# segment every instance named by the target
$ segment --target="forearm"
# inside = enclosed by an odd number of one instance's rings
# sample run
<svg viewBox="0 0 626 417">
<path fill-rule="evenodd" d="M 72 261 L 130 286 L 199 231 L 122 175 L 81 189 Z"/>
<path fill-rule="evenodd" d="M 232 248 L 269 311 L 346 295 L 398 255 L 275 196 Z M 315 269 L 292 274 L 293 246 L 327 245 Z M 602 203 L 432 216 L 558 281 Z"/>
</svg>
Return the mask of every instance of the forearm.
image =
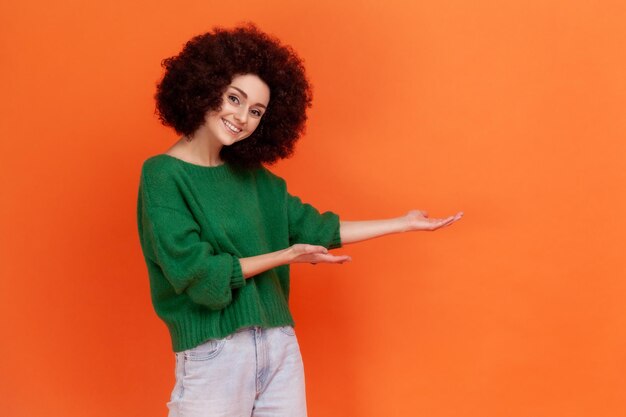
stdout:
<svg viewBox="0 0 626 417">
<path fill-rule="evenodd" d="M 266 271 L 278 266 L 289 263 L 288 248 L 285 249 L 260 255 L 249 257 L 239 259 L 243 277 L 247 279 Z"/>
<path fill-rule="evenodd" d="M 357 221 L 340 221 L 340 232 L 342 244 L 348 244 L 374 238 L 385 235 L 407 231 L 407 222 L 405 217 L 399 217 L 395 218 L 379 220 Z"/>
</svg>

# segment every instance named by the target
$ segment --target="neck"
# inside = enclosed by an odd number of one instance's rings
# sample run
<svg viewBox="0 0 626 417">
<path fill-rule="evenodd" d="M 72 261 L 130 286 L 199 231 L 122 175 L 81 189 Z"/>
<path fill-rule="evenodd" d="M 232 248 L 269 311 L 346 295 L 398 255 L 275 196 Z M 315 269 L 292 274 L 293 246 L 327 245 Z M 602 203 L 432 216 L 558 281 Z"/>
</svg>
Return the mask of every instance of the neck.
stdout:
<svg viewBox="0 0 626 417">
<path fill-rule="evenodd" d="M 204 129 L 200 128 L 193 135 L 181 137 L 181 142 L 190 158 L 192 158 L 197 164 L 208 166 L 216 166 L 221 165 L 224 163 L 220 157 L 220 152 L 223 145 L 220 142 L 209 137 Z"/>
</svg>

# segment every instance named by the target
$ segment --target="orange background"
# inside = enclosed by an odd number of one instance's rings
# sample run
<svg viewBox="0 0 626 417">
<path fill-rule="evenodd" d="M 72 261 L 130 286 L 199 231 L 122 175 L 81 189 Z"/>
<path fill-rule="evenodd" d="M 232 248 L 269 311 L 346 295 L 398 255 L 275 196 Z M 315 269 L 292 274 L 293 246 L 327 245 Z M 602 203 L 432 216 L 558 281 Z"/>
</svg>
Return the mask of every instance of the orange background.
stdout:
<svg viewBox="0 0 626 417">
<path fill-rule="evenodd" d="M 396 235 L 352 245 L 335 252 L 353 255 L 351 265 L 294 266 L 292 304 L 306 369 L 310 416 L 509 416 L 626 416 L 626 265 L 623 242 L 626 229 L 626 6 L 623 1 L 342 1 L 116 1 L 102 2 L 25 0 L 0 4 L 1 241 L 0 284 L 0 389 L 2 416 L 165 416 L 175 367 L 166 328 L 154 314 L 136 229 L 135 206 L 141 161 L 168 148 L 178 138 L 155 119 L 153 97 L 162 59 L 177 53 L 187 39 L 216 25 L 230 26 L 249 19 L 295 48 L 304 59 L 315 93 L 307 131 L 294 157 L 271 168 L 288 180 L 290 191 L 323 210 L 332 209 L 348 221 L 398 216 L 415 207 L 439 218 L 463 209 L 462 221 L 439 231 Z"/>
</svg>

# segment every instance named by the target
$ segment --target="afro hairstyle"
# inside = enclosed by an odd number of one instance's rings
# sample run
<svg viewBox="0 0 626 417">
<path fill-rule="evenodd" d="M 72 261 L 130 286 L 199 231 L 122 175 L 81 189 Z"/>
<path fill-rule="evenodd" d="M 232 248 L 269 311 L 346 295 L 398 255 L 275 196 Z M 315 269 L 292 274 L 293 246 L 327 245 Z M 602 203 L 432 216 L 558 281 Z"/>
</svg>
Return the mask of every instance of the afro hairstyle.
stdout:
<svg viewBox="0 0 626 417">
<path fill-rule="evenodd" d="M 290 46 L 282 44 L 278 39 L 260 30 L 255 24 L 249 22 L 231 29 L 216 26 L 211 31 L 194 37 L 188 41 L 178 55 L 164 59 L 161 64 L 165 71 L 155 93 L 156 107 L 155 112 L 164 125 L 172 127 L 179 135 L 192 135 L 204 122 L 206 112 L 219 110 L 223 103 L 223 95 L 233 78 L 238 75 L 255 74 L 269 86 L 271 98 L 268 107 L 254 133 L 246 139 L 222 148 L 220 156 L 226 162 L 242 167 L 253 167 L 262 164 L 270 164 L 292 155 L 296 141 L 305 132 L 306 110 L 312 105 L 312 88 L 307 78 L 302 60 Z"/>
</svg>

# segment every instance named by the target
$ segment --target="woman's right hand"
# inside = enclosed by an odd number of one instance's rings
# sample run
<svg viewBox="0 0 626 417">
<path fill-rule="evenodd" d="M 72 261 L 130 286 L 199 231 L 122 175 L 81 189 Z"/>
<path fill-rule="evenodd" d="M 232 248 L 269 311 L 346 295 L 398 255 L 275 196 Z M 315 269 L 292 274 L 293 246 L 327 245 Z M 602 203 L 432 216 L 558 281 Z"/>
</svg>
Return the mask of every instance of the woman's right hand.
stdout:
<svg viewBox="0 0 626 417">
<path fill-rule="evenodd" d="M 309 263 L 313 264 L 322 263 L 342 263 L 351 261 L 351 257 L 347 255 L 335 255 L 328 253 L 328 250 L 323 246 L 304 244 L 295 244 L 287 249 L 289 256 L 289 263 Z"/>
<path fill-rule="evenodd" d="M 344 255 L 336 256 L 328 253 L 328 250 L 322 246 L 306 244 L 294 244 L 293 246 L 277 251 L 250 257 L 239 258 L 243 277 L 247 279 L 277 266 L 295 263 L 310 263 L 314 264 L 321 263 L 343 263 L 351 260 L 350 256 Z"/>
</svg>

